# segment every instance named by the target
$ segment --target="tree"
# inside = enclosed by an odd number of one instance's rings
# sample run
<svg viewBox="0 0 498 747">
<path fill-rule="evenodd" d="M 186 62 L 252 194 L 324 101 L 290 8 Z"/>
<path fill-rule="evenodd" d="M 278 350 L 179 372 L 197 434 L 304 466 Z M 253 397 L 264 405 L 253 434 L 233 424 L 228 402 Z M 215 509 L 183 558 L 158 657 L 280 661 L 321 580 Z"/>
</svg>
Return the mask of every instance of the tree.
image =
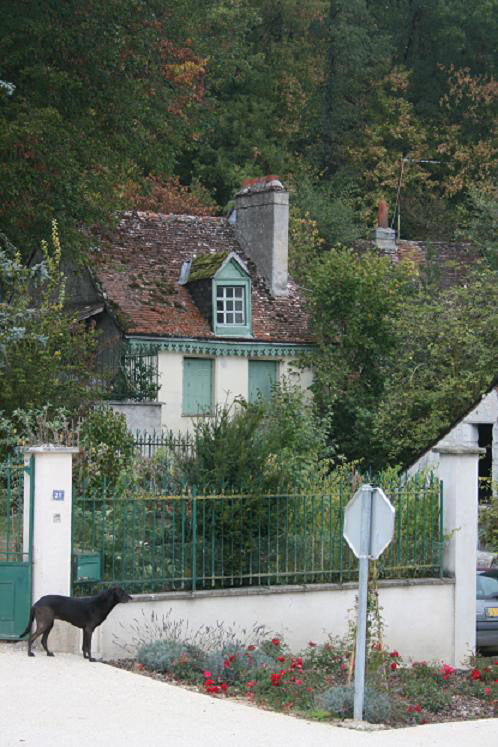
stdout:
<svg viewBox="0 0 498 747">
<path fill-rule="evenodd" d="M 373 420 L 372 450 L 369 457 L 376 465 L 400 463 L 406 465 L 428 447 L 489 388 L 498 371 L 498 272 L 483 264 L 477 266 L 465 282 L 444 291 L 438 291 L 434 288 L 421 288 L 416 295 L 407 297 L 396 327 L 395 354 L 391 356 L 386 372 L 383 393 Z"/>
<path fill-rule="evenodd" d="M 203 97 L 204 60 L 193 53 L 186 29 L 186 19 L 193 16 L 192 0 L 172 3 L 159 0 L 110 0 L 106 2 L 20 3 L 9 0 L 2 5 L 0 48 L 5 86 L 0 87 L 0 156 L 3 166 L 3 196 L 0 208 L 0 226 L 27 258 L 37 248 L 39 235 L 47 235 L 52 217 L 58 220 L 66 251 L 83 244 L 83 235 L 79 229 L 110 218 L 114 210 L 128 206 L 126 196 L 131 184 L 141 187 L 151 173 L 162 179 L 173 175 L 176 157 L 191 137 L 193 113 Z"/>
<path fill-rule="evenodd" d="M 317 350 L 311 356 L 314 378 L 313 391 L 321 413 L 330 415 L 331 427 L 330 437 L 337 445 L 337 450 L 349 460 L 368 459 L 375 412 L 384 391 L 385 375 L 397 345 L 397 327 L 406 297 L 415 293 L 414 272 L 408 263 L 396 265 L 389 260 L 367 253 L 360 257 L 350 249 L 337 248 L 323 255 L 315 264 L 307 280 L 312 327 L 317 341 Z"/>
<path fill-rule="evenodd" d="M 62 406 L 73 412 L 95 399 L 96 392 L 92 385 L 95 348 L 95 337 L 92 331 L 79 324 L 64 311 L 64 277 L 60 269 L 62 250 L 55 221 L 52 228 L 51 251 L 46 241 L 42 242 L 43 261 L 31 268 L 22 263 L 21 256 L 5 238 L 0 246 L 0 409 L 7 417 L 15 410 L 40 408 L 47 404 L 55 408 Z"/>
</svg>

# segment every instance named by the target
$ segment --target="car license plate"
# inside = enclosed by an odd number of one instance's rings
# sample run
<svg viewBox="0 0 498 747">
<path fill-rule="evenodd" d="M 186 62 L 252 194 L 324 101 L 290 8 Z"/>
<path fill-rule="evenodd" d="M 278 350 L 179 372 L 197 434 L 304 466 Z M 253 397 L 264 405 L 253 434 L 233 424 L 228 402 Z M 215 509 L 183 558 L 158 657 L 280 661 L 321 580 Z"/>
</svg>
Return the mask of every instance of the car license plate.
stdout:
<svg viewBox="0 0 498 747">
<path fill-rule="evenodd" d="M 486 608 L 486 616 L 489 617 L 498 617 L 498 607 L 489 607 L 491 608 Z"/>
</svg>

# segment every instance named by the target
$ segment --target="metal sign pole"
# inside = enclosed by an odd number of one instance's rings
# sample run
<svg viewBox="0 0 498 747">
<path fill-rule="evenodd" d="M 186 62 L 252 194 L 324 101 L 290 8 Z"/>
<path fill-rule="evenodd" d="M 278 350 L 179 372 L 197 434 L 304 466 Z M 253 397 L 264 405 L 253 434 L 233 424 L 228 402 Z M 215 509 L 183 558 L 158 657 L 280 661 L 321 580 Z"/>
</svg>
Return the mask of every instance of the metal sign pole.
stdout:
<svg viewBox="0 0 498 747">
<path fill-rule="evenodd" d="M 360 541 L 359 570 L 358 615 L 357 623 L 354 690 L 354 720 L 362 720 L 363 714 L 365 679 L 366 655 L 367 602 L 368 590 L 368 558 L 370 550 L 371 523 L 372 513 L 372 500 L 373 488 L 369 485 L 364 485 L 362 496 L 361 525 Z"/>
</svg>

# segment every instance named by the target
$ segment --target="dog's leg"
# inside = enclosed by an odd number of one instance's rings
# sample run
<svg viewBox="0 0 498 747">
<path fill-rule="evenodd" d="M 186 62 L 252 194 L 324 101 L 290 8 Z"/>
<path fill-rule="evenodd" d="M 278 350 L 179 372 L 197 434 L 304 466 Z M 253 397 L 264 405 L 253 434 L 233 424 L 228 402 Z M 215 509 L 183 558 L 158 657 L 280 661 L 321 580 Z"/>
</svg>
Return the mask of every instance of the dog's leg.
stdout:
<svg viewBox="0 0 498 747">
<path fill-rule="evenodd" d="M 51 657 L 55 656 L 53 652 L 49 651 L 47 643 L 49 633 L 50 633 L 53 627 L 53 620 L 49 627 L 45 630 L 42 636 L 41 643 L 47 654 L 47 656 Z"/>
<path fill-rule="evenodd" d="M 47 607 L 40 607 L 35 610 L 36 630 L 30 637 L 28 641 L 28 656 L 35 656 L 31 649 L 34 642 L 39 636 L 42 636 L 42 645 L 49 656 L 54 655 L 49 652 L 47 645 L 47 639 L 54 623 L 54 615 L 52 610 Z"/>
<path fill-rule="evenodd" d="M 94 628 L 92 627 L 88 627 L 84 629 L 83 637 L 84 655 L 85 657 L 85 648 L 86 650 L 86 657 L 90 662 L 94 662 L 97 660 L 91 657 L 91 641 Z"/>
<path fill-rule="evenodd" d="M 32 649 L 32 645 L 37 638 L 41 635 L 43 634 L 44 630 L 39 628 L 37 623 L 37 628 L 35 632 L 31 634 L 28 640 L 28 656 L 33 657 L 35 656 L 31 649 Z"/>
</svg>

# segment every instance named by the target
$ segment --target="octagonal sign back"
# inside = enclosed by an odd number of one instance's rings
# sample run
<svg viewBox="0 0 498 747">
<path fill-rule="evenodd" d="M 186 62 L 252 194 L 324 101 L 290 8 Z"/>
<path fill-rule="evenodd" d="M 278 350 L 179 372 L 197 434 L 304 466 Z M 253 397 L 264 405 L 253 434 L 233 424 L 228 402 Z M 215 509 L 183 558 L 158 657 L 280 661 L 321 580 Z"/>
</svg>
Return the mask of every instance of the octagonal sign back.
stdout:
<svg viewBox="0 0 498 747">
<path fill-rule="evenodd" d="M 394 530 L 395 509 L 381 488 L 372 488 L 372 503 L 370 537 L 368 557 L 372 559 L 377 559 L 391 542 Z M 347 505 L 344 512 L 344 526 L 343 535 L 356 557 L 360 557 L 361 545 L 360 546 L 363 496 L 364 490 L 370 490 L 370 487 L 362 486 L 356 492 Z"/>
</svg>

